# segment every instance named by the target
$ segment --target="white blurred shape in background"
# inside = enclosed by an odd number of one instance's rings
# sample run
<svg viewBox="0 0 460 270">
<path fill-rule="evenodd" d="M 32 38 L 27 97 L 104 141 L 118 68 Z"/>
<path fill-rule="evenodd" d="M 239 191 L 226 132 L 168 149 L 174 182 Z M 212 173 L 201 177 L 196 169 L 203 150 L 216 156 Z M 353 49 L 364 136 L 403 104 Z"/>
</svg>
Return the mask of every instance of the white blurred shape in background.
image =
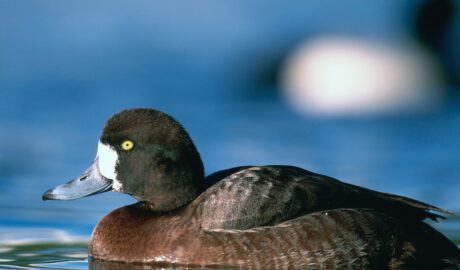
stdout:
<svg viewBox="0 0 460 270">
<path fill-rule="evenodd" d="M 328 115 L 357 114 L 372 114 L 408 111 L 425 111 L 435 108 L 443 98 L 443 86 L 440 79 L 440 70 L 436 61 L 420 47 L 414 44 L 408 43 L 393 45 L 356 39 L 330 36 L 315 39 L 305 43 L 288 58 L 282 72 L 282 87 L 284 95 L 293 106 L 303 112 Z"/>
</svg>

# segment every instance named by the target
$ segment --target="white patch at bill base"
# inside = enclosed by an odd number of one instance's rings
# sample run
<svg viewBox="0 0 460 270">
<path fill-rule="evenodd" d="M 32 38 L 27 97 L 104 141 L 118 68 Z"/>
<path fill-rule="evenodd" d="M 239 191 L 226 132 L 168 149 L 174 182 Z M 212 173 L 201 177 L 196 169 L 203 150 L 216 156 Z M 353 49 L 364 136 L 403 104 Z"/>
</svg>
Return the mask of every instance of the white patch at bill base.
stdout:
<svg viewBox="0 0 460 270">
<path fill-rule="evenodd" d="M 99 141 L 98 145 L 96 158 L 98 159 L 98 164 L 99 170 L 102 176 L 113 181 L 112 189 L 115 191 L 122 191 L 122 184 L 118 181 L 117 177 L 116 166 L 118 162 L 118 156 L 117 152 L 108 145 L 104 144 Z"/>
</svg>

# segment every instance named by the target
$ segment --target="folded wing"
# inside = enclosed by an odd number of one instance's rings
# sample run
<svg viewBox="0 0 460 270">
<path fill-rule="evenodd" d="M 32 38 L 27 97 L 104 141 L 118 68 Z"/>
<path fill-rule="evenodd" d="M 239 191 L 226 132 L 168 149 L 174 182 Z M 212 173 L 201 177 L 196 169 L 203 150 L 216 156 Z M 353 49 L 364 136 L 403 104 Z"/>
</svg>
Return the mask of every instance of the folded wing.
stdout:
<svg viewBox="0 0 460 270">
<path fill-rule="evenodd" d="M 275 225 L 288 220 L 319 211 L 343 208 L 370 208 L 390 215 L 399 219 L 410 220 L 422 220 L 426 218 L 436 219 L 444 217 L 429 211 L 434 211 L 445 214 L 449 214 L 449 212 L 431 205 L 408 198 L 391 194 L 383 193 L 344 183 L 333 178 L 313 173 L 293 166 L 259 166 L 255 167 L 238 167 L 215 173 L 206 179 L 210 182 L 217 182 L 208 189 L 194 202 L 197 207 L 197 214 L 201 215 L 201 224 L 203 229 L 248 229 L 263 226 Z"/>
</svg>

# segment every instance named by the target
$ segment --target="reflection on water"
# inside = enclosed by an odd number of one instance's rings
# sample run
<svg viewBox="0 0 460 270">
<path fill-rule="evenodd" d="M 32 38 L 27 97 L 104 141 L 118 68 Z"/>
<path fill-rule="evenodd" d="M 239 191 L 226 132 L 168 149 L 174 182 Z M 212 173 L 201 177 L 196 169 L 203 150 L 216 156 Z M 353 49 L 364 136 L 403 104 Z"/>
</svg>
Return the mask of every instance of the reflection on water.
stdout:
<svg viewBox="0 0 460 270">
<path fill-rule="evenodd" d="M 180 266 L 170 266 L 158 264 L 131 264 L 112 262 L 107 262 L 98 260 L 90 259 L 88 265 L 88 269 L 93 270 L 150 270 L 175 269 L 180 270 L 185 269 L 189 270 L 198 269 L 217 269 L 214 267 L 210 268 L 206 267 Z M 218 269 L 224 269 L 226 268 L 216 268 Z"/>
<path fill-rule="evenodd" d="M 10 228 L 0 228 L 0 269 L 87 269 L 87 236 L 77 235 L 72 235 L 63 230 L 42 228 Z"/>
</svg>

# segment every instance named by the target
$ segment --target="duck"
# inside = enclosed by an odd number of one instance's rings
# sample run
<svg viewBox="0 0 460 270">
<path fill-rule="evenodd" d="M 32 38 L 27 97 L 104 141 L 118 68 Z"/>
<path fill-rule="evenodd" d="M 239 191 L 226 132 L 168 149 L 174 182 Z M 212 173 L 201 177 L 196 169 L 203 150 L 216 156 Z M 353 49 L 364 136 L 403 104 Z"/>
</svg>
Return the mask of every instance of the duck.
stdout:
<svg viewBox="0 0 460 270">
<path fill-rule="evenodd" d="M 406 197 L 376 191 L 344 182 L 297 167 L 285 165 L 245 166 L 230 168 L 205 176 L 203 162 L 195 145 L 183 126 L 171 116 L 155 109 L 136 108 L 121 111 L 110 118 L 104 126 L 98 143 L 96 156 L 92 165 L 74 180 L 47 190 L 43 195 L 42 200 L 72 200 L 109 191 L 125 193 L 136 199 L 136 203 L 116 209 L 103 218 L 95 227 L 89 240 L 88 255 L 90 260 L 139 264 L 196 267 L 235 267 L 248 269 L 349 268 L 374 268 L 391 269 L 427 267 L 459 267 L 460 249 L 445 236 L 426 223 L 425 219 L 440 220 L 451 214 L 449 211 Z"/>
</svg>

